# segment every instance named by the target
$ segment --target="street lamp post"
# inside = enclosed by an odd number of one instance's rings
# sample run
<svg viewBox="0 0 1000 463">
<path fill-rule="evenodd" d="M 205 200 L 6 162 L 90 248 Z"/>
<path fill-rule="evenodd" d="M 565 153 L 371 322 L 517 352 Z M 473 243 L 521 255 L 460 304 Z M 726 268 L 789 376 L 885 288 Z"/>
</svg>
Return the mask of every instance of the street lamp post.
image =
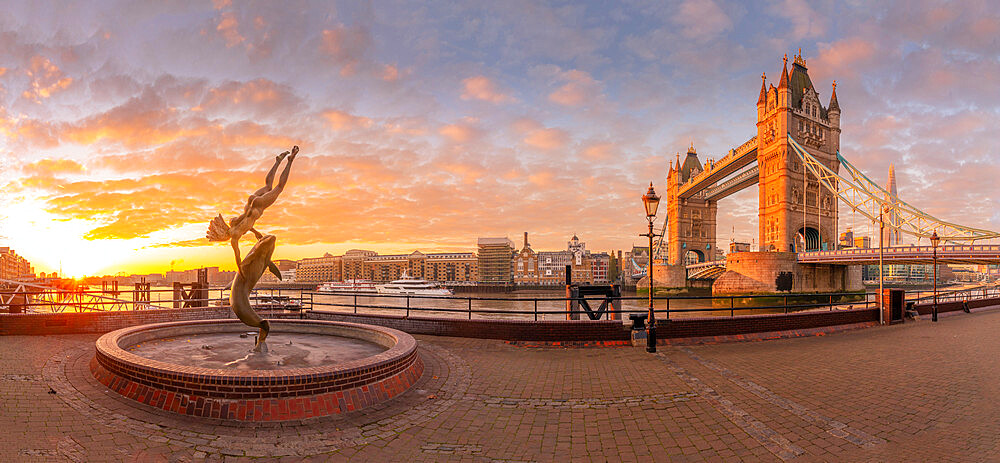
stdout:
<svg viewBox="0 0 1000 463">
<path fill-rule="evenodd" d="M 653 303 L 653 237 L 659 236 L 653 232 L 653 221 L 655 217 L 660 198 L 655 192 L 651 181 L 648 191 L 641 197 L 645 208 L 648 224 L 648 233 L 640 236 L 647 236 L 649 241 L 649 259 L 646 273 L 649 280 L 648 308 L 647 323 L 647 352 L 652 353 L 656 353 L 656 338 L 655 317 Z"/>
<path fill-rule="evenodd" d="M 884 324 L 884 312 L 886 304 L 884 300 L 884 247 L 884 214 L 886 211 L 886 207 L 880 208 L 879 221 L 880 225 L 879 230 L 879 292 L 878 296 L 879 304 L 879 312 L 880 324 Z"/>
<path fill-rule="evenodd" d="M 933 304 L 932 321 L 937 323 L 938 319 L 937 285 L 937 255 L 936 251 L 940 240 L 935 230 L 931 235 L 930 240 L 932 244 L 933 250 Z"/>
</svg>

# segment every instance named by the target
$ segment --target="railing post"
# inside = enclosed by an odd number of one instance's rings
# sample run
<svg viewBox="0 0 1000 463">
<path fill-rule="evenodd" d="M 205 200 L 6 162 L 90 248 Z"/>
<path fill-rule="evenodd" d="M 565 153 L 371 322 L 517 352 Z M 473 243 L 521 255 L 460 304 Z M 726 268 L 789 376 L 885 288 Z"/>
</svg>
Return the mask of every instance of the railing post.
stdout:
<svg viewBox="0 0 1000 463">
<path fill-rule="evenodd" d="M 533 302 L 534 308 L 534 321 L 538 321 L 538 310 L 537 303 L 538 305 L 538 300 L 536 297 Z"/>
<path fill-rule="evenodd" d="M 467 297 L 468 305 L 468 319 L 471 320 L 472 318 L 472 299 L 471 297 Z"/>
<path fill-rule="evenodd" d="M 410 297 L 408 294 L 406 297 L 406 318 L 408 318 L 410 314 Z"/>
<path fill-rule="evenodd" d="M 357 314 L 357 296 L 356 292 L 353 296 L 353 304 L 354 314 Z"/>
<path fill-rule="evenodd" d="M 734 303 L 735 297 L 733 296 L 730 297 L 731 303 L 731 318 L 735 317 L 734 316 Z"/>
<path fill-rule="evenodd" d="M 834 298 L 833 294 L 830 294 L 829 297 L 830 311 L 833 311 L 833 298 Z"/>
<path fill-rule="evenodd" d="M 788 297 L 786 294 L 784 297 L 783 295 L 783 305 L 784 313 L 787 314 L 788 312 L 788 305 L 787 301 Z"/>
</svg>

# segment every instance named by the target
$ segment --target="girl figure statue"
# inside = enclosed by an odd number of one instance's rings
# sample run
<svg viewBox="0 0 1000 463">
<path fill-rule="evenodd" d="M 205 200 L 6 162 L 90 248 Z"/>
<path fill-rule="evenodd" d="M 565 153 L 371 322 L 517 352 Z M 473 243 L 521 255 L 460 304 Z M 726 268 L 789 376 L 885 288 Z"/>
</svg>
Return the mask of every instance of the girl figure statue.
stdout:
<svg viewBox="0 0 1000 463">
<path fill-rule="evenodd" d="M 242 274 L 240 251 L 238 241 L 247 231 L 252 232 L 259 239 L 263 236 L 253 227 L 256 221 L 267 207 L 274 203 L 286 184 L 292 163 L 299 150 L 299 146 L 294 146 L 291 152 L 283 152 L 277 156 L 274 164 L 267 174 L 265 186 L 259 189 L 249 196 L 243 213 L 226 223 L 221 214 L 211 221 L 206 236 L 211 241 L 225 241 L 229 239 L 234 250 L 238 273 Z M 288 160 L 276 186 L 272 188 L 273 178 L 281 162 L 287 156 Z"/>
</svg>

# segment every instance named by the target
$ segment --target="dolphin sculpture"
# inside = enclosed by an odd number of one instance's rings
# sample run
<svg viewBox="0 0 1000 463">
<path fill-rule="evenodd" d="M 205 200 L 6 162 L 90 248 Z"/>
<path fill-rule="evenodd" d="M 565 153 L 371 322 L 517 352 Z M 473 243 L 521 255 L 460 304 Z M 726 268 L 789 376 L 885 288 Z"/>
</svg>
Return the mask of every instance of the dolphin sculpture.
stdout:
<svg viewBox="0 0 1000 463">
<path fill-rule="evenodd" d="M 231 307 L 240 321 L 251 327 L 260 328 L 260 333 L 252 352 L 260 352 L 270 329 L 269 322 L 261 317 L 251 306 L 249 298 L 250 293 L 267 268 L 281 280 L 281 273 L 271 259 L 275 246 L 276 239 L 274 235 L 258 235 L 258 240 L 239 265 L 240 270 L 231 284 L 230 297 Z"/>
</svg>

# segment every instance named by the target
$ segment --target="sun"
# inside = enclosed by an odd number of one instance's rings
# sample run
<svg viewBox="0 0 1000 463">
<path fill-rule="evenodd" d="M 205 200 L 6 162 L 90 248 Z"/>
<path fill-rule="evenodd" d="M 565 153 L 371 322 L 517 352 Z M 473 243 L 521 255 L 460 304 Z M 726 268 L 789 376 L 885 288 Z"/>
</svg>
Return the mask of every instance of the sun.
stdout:
<svg viewBox="0 0 1000 463">
<path fill-rule="evenodd" d="M 2 229 L 8 244 L 20 254 L 29 260 L 35 268 L 36 273 L 58 271 L 62 277 L 78 277 L 95 274 L 104 269 L 115 268 L 116 263 L 128 258 L 131 253 L 135 251 L 135 246 L 127 240 L 88 240 L 84 238 L 87 232 L 100 225 L 99 221 L 80 219 L 68 219 L 46 211 L 44 202 L 33 199 L 21 199 L 9 203 L 5 206 Z"/>
</svg>

